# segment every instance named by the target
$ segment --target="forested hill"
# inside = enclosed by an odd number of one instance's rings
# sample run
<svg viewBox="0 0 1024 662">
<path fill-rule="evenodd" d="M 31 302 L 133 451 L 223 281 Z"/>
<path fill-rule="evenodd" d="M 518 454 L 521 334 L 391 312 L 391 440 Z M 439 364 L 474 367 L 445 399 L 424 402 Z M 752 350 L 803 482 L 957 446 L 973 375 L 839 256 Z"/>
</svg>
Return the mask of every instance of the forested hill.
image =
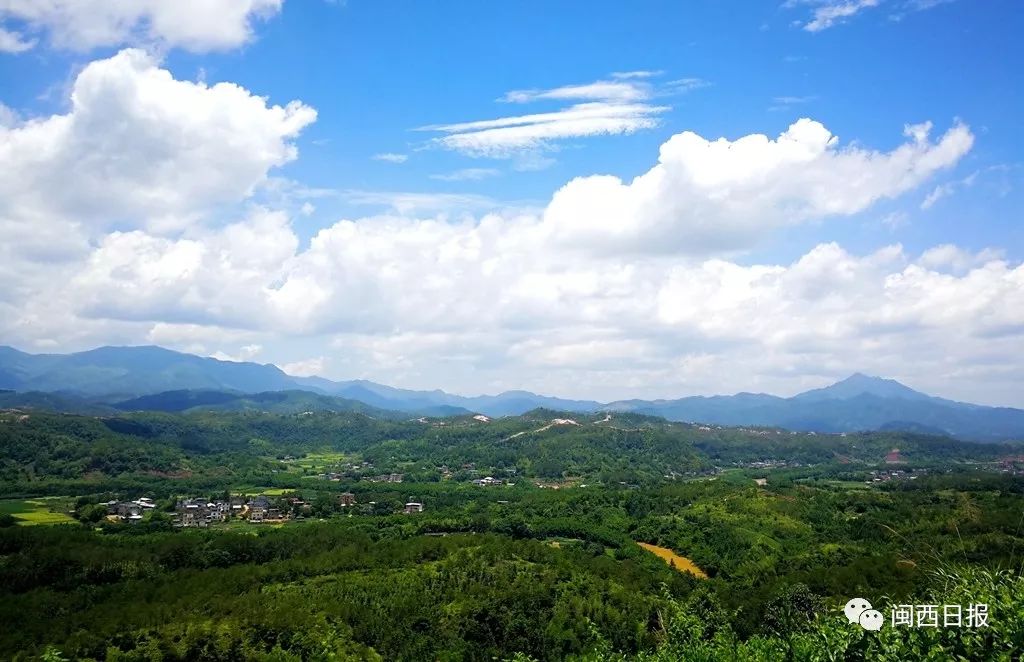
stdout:
<svg viewBox="0 0 1024 662">
<path fill-rule="evenodd" d="M 79 481 L 94 477 L 161 476 L 201 477 L 213 473 L 272 479 L 281 457 L 327 452 L 347 455 L 369 464 L 375 473 L 402 472 L 419 481 L 441 481 L 445 467 L 455 471 L 468 465 L 480 471 L 550 480 L 574 479 L 613 482 L 634 482 L 697 474 L 723 467 L 757 463 L 806 464 L 840 463 L 855 467 L 881 464 L 898 448 L 897 462 L 920 466 L 953 462 L 992 462 L 1021 451 L 1014 445 L 964 443 L 944 437 L 895 432 L 828 435 L 797 433 L 778 429 L 725 427 L 683 424 L 635 414 L 576 415 L 539 409 L 521 416 L 498 419 L 468 416 L 415 419 L 373 416 L 356 411 L 284 413 L 203 411 L 184 414 L 151 412 L 100 417 L 34 412 L 0 413 L 0 481 L 9 492 L 32 491 L 31 485 L 52 480 Z"/>
</svg>

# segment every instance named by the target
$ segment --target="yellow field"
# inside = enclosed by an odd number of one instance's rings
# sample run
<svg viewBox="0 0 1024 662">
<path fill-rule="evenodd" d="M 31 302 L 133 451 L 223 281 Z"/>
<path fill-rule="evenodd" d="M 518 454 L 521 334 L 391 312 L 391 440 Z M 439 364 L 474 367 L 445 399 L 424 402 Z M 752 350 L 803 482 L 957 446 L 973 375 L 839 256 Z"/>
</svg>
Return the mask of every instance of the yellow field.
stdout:
<svg viewBox="0 0 1024 662">
<path fill-rule="evenodd" d="M 637 542 L 639 546 L 661 558 L 672 567 L 681 572 L 689 573 L 698 578 L 703 579 L 708 579 L 707 575 L 689 559 L 679 555 L 667 548 L 657 546 L 647 543 Z"/>
</svg>

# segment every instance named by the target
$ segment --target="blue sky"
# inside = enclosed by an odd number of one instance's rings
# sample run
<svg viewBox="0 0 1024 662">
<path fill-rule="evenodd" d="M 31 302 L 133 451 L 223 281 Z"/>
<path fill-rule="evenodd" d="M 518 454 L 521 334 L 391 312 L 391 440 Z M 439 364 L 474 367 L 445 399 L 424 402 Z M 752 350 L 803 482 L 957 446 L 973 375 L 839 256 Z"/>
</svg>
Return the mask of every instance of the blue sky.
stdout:
<svg viewBox="0 0 1024 662">
<path fill-rule="evenodd" d="M 100 344 L 153 342 L 188 351 L 277 363 L 292 371 L 470 393 L 522 387 L 559 395 L 608 399 L 754 390 L 791 393 L 858 370 L 891 376 L 943 395 L 1019 406 L 1022 334 L 1024 130 L 1022 11 L 1010 0 L 790 0 L 786 2 L 515 3 L 251 0 L 210 2 L 203 18 L 154 0 L 120 14 L 98 2 L 0 3 L 1 165 L 10 172 L 0 218 L 15 240 L 7 247 L 11 286 L 0 340 L 31 351 L 70 351 Z M 786 152 L 778 138 L 803 117 L 812 123 L 788 136 L 811 152 Z M 629 183 L 655 167 L 671 139 L 664 167 L 639 185 Z M 105 139 L 125 128 L 137 141 Z"/>
</svg>

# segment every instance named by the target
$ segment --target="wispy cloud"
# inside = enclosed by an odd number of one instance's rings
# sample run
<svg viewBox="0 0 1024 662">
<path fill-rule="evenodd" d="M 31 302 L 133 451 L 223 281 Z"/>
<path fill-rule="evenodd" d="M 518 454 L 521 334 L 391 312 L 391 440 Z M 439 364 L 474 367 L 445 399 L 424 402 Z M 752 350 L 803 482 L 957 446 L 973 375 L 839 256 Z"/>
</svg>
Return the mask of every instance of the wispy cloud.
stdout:
<svg viewBox="0 0 1024 662">
<path fill-rule="evenodd" d="M 500 174 L 499 169 L 489 168 L 466 168 L 447 173 L 430 175 L 430 178 L 435 180 L 452 182 L 463 181 L 474 181 L 496 176 Z"/>
<path fill-rule="evenodd" d="M 805 96 L 777 96 L 772 99 L 772 105 L 767 109 L 770 111 L 783 111 L 791 109 L 793 106 L 806 104 L 816 100 L 818 96 L 812 95 Z"/>
<path fill-rule="evenodd" d="M 773 99 L 774 103 L 781 105 L 793 105 L 807 103 L 816 99 L 816 97 L 812 95 L 808 96 L 778 96 Z"/>
<path fill-rule="evenodd" d="M 901 21 L 909 14 L 917 12 L 929 10 L 939 6 L 955 2 L 955 0 L 907 0 L 894 12 L 889 16 L 890 20 L 897 22 Z"/>
<path fill-rule="evenodd" d="M 575 105 L 560 111 L 444 125 L 421 127 L 425 131 L 433 131 L 448 134 L 433 140 L 437 145 L 473 156 L 496 158 L 509 158 L 522 151 L 534 151 L 549 148 L 553 142 L 564 139 L 600 135 L 626 134 L 657 126 L 659 114 L 670 109 L 666 106 L 653 106 L 645 103 L 629 104 L 595 102 Z"/>
<path fill-rule="evenodd" d="M 689 77 L 668 81 L 662 84 L 655 89 L 655 96 L 663 97 L 684 94 L 692 91 L 710 86 L 712 84 L 704 79 L 693 77 Z"/>
<path fill-rule="evenodd" d="M 957 1 L 956 0 L 786 0 L 783 4 L 783 8 L 814 7 L 809 21 L 796 21 L 796 25 L 809 32 L 819 32 L 845 22 L 865 10 L 880 6 L 884 1 L 893 8 L 889 16 L 890 20 L 899 21 L 909 14 L 927 10 Z"/>
<path fill-rule="evenodd" d="M 641 100 L 649 97 L 650 93 L 646 85 L 624 81 L 598 81 L 586 84 L 564 86 L 546 90 L 517 90 L 511 91 L 502 96 L 499 101 L 510 103 L 527 103 L 540 100 L 588 100 L 619 101 L 624 102 Z"/>
<path fill-rule="evenodd" d="M 406 216 L 406 214 L 494 209 L 500 206 L 498 202 L 486 196 L 471 194 L 403 192 L 349 190 L 344 192 L 344 198 L 352 204 L 374 207 L 386 207 Z"/>
<path fill-rule="evenodd" d="M 404 163 L 408 160 L 408 155 L 400 153 L 379 153 L 370 157 L 374 160 L 399 164 Z"/>
<path fill-rule="evenodd" d="M 566 139 L 603 135 L 627 134 L 657 126 L 660 115 L 672 108 L 666 105 L 655 105 L 651 99 L 684 94 L 708 85 L 707 81 L 693 77 L 661 82 L 654 80 L 663 74 L 656 71 L 630 71 L 611 74 L 609 79 L 545 89 L 523 89 L 510 91 L 497 100 L 502 103 L 523 104 L 550 101 L 578 102 L 555 111 L 506 116 L 493 119 L 424 126 L 416 130 L 445 134 L 431 140 L 430 144 L 476 157 L 501 158 L 519 157 L 525 152 L 534 154 L 556 148 L 557 142 Z"/>
<path fill-rule="evenodd" d="M 803 29 L 810 32 L 816 32 L 824 30 L 841 23 L 865 9 L 877 6 L 881 0 L 847 0 L 839 2 L 830 1 L 814 9 L 812 20 L 803 25 Z"/>
<path fill-rule="evenodd" d="M 890 232 L 894 232 L 909 223 L 909 216 L 905 211 L 897 210 L 888 213 L 880 219 L 880 223 L 887 228 Z"/>
<path fill-rule="evenodd" d="M 955 189 L 952 183 L 946 183 L 937 186 L 925 197 L 920 206 L 923 211 L 929 209 L 933 206 L 940 200 L 951 195 Z"/>
<path fill-rule="evenodd" d="M 962 178 L 937 185 L 924 199 L 919 207 L 923 210 L 928 210 L 941 200 L 951 196 L 959 190 L 966 189 L 972 187 L 983 173 L 999 170 L 1001 166 L 993 166 L 980 171 L 976 171 Z"/>
<path fill-rule="evenodd" d="M 0 52 L 11 53 L 20 53 L 31 49 L 36 45 L 36 40 L 32 39 L 27 39 L 22 35 L 16 32 L 0 27 Z"/>
<path fill-rule="evenodd" d="M 661 76 L 664 72 L 660 70 L 633 70 L 635 71 L 613 72 L 610 76 L 614 79 L 626 80 L 631 79 L 643 79 Z"/>
</svg>

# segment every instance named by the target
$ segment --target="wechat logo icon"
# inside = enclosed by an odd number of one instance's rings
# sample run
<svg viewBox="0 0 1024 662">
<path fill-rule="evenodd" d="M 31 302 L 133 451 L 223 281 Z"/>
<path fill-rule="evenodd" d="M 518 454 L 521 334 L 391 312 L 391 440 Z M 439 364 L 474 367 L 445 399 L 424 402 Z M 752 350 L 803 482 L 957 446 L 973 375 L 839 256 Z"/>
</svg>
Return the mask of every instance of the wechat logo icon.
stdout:
<svg viewBox="0 0 1024 662">
<path fill-rule="evenodd" d="M 884 619 L 883 615 L 878 611 L 872 608 L 870 602 L 862 598 L 854 598 L 847 602 L 844 608 L 844 613 L 850 623 L 856 623 L 866 630 L 871 631 L 879 631 L 883 625 Z"/>
</svg>

